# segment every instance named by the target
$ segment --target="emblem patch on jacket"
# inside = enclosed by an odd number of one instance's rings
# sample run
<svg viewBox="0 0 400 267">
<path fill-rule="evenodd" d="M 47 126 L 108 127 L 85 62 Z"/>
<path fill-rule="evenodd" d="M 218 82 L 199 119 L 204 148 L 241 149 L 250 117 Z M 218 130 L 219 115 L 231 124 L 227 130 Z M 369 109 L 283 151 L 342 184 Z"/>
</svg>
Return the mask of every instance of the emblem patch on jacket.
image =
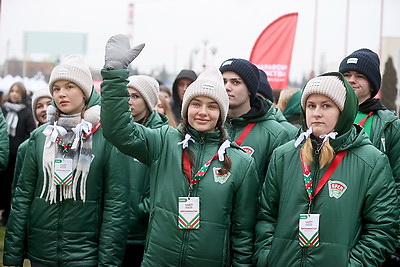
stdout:
<svg viewBox="0 0 400 267">
<path fill-rule="evenodd" d="M 329 197 L 333 197 L 337 199 L 341 197 L 344 193 L 346 191 L 347 187 L 343 182 L 337 181 L 328 181 L 329 193 Z"/>
<path fill-rule="evenodd" d="M 251 156 L 254 152 L 254 149 L 252 147 L 248 146 L 241 146 L 241 147 L 245 152 Z"/>
<path fill-rule="evenodd" d="M 219 168 L 213 167 L 214 181 L 217 183 L 224 184 L 230 176 L 232 174 L 229 172 L 224 175 L 220 175 L 218 171 L 221 169 Z"/>
</svg>

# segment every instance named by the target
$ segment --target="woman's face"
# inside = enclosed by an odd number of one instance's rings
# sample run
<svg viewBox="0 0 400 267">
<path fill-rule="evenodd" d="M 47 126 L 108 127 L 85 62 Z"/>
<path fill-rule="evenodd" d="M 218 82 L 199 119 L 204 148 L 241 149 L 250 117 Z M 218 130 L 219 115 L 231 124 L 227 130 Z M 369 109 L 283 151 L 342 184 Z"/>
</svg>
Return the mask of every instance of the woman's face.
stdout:
<svg viewBox="0 0 400 267">
<path fill-rule="evenodd" d="M 324 95 L 318 94 L 312 94 L 307 98 L 305 110 L 306 116 L 306 123 L 308 128 L 312 127 L 313 131 L 313 135 L 318 138 L 321 135 L 325 135 L 333 131 L 339 118 L 340 114 L 340 109 L 336 105 L 331 99 Z"/>
<path fill-rule="evenodd" d="M 43 124 L 47 122 L 47 109 L 50 104 L 51 106 L 51 98 L 49 97 L 42 97 L 38 99 L 36 103 L 36 106 L 34 107 L 35 113 L 36 118 L 40 124 Z"/>
<path fill-rule="evenodd" d="M 81 112 L 85 106 L 85 98 L 83 92 L 79 86 L 69 81 L 61 80 L 54 83 L 52 89 L 53 93 L 53 99 L 57 107 L 62 113 L 70 115 L 72 114 L 76 114 Z"/>
<path fill-rule="evenodd" d="M 20 91 L 18 89 L 17 85 L 13 85 L 9 92 L 9 100 L 10 102 L 15 104 L 23 102 L 22 101 L 22 95 Z"/>
<path fill-rule="evenodd" d="M 192 99 L 189 104 L 188 109 L 188 121 L 191 126 L 198 131 L 203 132 L 212 132 L 216 130 L 216 125 L 220 116 L 220 111 L 218 103 L 214 100 L 208 97 L 203 96 L 199 96 Z"/>
<path fill-rule="evenodd" d="M 150 113 L 150 112 L 144 99 L 141 95 L 136 89 L 129 87 L 128 86 L 128 91 L 130 96 L 129 103 L 129 105 L 131 109 L 131 114 L 134 118 L 135 122 L 139 121 L 145 117 L 146 115 Z"/>
</svg>

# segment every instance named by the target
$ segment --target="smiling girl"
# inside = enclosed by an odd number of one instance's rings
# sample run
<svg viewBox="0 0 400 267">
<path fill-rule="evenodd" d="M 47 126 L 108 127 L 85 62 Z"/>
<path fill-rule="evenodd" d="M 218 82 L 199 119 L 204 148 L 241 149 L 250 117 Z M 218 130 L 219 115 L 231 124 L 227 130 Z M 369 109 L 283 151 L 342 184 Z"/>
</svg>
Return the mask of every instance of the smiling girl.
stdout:
<svg viewBox="0 0 400 267">
<path fill-rule="evenodd" d="M 157 129 L 150 129 L 131 121 L 127 101 L 126 80 L 128 76 L 127 65 L 115 64 L 108 59 L 115 58 L 115 53 L 130 54 L 129 41 L 126 36 L 118 35 L 111 38 L 107 44 L 105 69 L 102 70 L 103 81 L 102 86 L 102 119 L 105 137 L 122 151 L 149 166 L 150 172 L 150 216 L 149 227 L 142 266 L 210 266 L 251 265 L 253 252 L 254 231 L 258 181 L 254 160 L 226 138 L 223 126 L 227 115 L 229 99 L 225 90 L 221 73 L 216 69 L 205 71 L 185 90 L 182 103 L 182 112 L 183 124 L 176 129 L 167 125 Z"/>
</svg>

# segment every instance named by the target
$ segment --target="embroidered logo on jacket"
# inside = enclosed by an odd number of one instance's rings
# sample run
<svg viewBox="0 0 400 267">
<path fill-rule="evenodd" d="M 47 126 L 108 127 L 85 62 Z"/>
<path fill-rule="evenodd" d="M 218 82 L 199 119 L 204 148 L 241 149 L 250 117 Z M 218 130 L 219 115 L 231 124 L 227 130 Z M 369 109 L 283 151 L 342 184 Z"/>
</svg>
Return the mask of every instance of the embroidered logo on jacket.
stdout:
<svg viewBox="0 0 400 267">
<path fill-rule="evenodd" d="M 248 146 L 241 146 L 241 147 L 245 152 L 251 156 L 254 152 L 254 149 L 252 147 Z"/>
<path fill-rule="evenodd" d="M 220 175 L 218 171 L 221 169 L 219 168 L 213 167 L 214 181 L 217 183 L 224 184 L 230 176 L 232 174 L 229 172 L 224 175 Z"/>
<path fill-rule="evenodd" d="M 343 182 L 337 181 L 328 181 L 329 192 L 329 196 L 331 197 L 335 197 L 337 199 L 341 197 L 344 193 L 346 191 L 347 187 Z"/>
</svg>

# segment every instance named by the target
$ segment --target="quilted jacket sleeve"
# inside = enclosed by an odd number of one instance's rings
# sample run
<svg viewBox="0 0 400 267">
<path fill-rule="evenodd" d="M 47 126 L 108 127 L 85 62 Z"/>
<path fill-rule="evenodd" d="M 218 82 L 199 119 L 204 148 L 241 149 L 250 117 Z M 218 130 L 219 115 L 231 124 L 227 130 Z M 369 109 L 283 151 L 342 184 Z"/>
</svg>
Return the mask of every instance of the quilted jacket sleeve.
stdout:
<svg viewBox="0 0 400 267">
<path fill-rule="evenodd" d="M 3 260 L 5 265 L 15 265 L 22 266 L 24 251 L 25 236 L 29 212 L 36 188 L 37 172 L 37 161 L 35 155 L 36 148 L 35 147 L 35 139 L 31 138 L 28 143 L 27 151 L 20 176 L 14 192 L 10 214 L 5 237 L 4 252 Z"/>
<path fill-rule="evenodd" d="M 277 189 L 276 168 L 277 161 L 275 152 L 273 152 L 265 180 L 260 193 L 256 228 L 255 251 L 254 259 L 253 261 L 256 266 L 267 266 L 267 260 L 274 234 L 278 216 L 279 192 Z"/>
<path fill-rule="evenodd" d="M 120 266 L 123 257 L 127 239 L 129 215 L 128 199 L 129 191 L 128 168 L 125 168 L 128 164 L 127 156 L 118 151 L 115 147 L 112 147 L 108 161 L 105 167 L 104 192 L 104 208 L 102 222 L 100 231 L 99 248 L 99 262 L 98 266 Z"/>
<path fill-rule="evenodd" d="M 129 98 L 127 87 L 128 70 L 101 70 L 103 81 L 101 85 L 102 94 L 101 117 L 104 137 L 112 144 L 125 154 L 131 156 L 148 165 L 152 162 L 153 158 L 157 156 L 162 146 L 162 142 L 160 133 L 160 129 L 149 129 L 133 121 L 131 116 L 128 102 Z"/>
<path fill-rule="evenodd" d="M 242 183 L 239 189 L 236 193 L 233 210 L 232 223 L 232 249 L 233 253 L 232 264 L 234 266 L 244 266 L 246 265 L 251 266 L 254 249 L 253 247 L 254 241 L 254 231 L 257 208 L 257 199 L 259 188 L 258 176 L 253 158 L 250 158 L 250 163 L 246 172 Z"/>
<path fill-rule="evenodd" d="M 9 150 L 9 141 L 6 123 L 4 118 L 3 113 L 0 108 L 0 171 L 6 168 L 7 164 L 8 164 Z"/>
<path fill-rule="evenodd" d="M 363 224 L 363 233 L 361 237 L 350 252 L 350 259 L 349 266 L 377 266 L 384 261 L 387 256 L 394 251 L 397 238 L 397 232 L 399 225 L 399 213 L 395 185 L 390 167 L 386 155 L 381 154 L 372 173 L 369 178 L 369 189 L 366 197 L 362 214 Z"/>
</svg>

